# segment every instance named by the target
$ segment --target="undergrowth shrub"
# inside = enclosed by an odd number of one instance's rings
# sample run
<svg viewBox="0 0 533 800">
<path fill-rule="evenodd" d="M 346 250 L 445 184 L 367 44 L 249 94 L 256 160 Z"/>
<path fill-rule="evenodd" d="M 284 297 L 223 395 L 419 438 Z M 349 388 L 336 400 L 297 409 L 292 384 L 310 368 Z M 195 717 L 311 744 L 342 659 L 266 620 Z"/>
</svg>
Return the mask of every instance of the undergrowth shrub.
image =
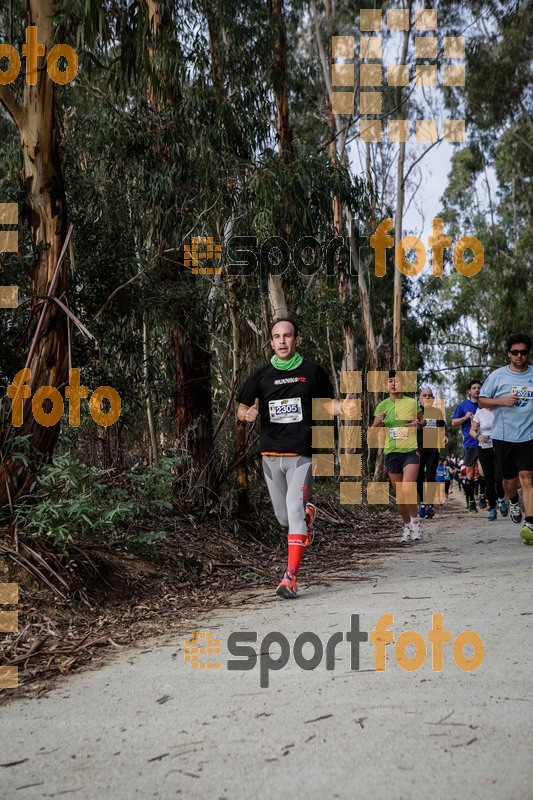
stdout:
<svg viewBox="0 0 533 800">
<path fill-rule="evenodd" d="M 175 477 L 173 470 L 179 458 L 163 458 L 160 463 L 137 473 L 128 472 L 120 473 L 106 471 L 85 464 L 65 454 L 54 456 L 51 462 L 42 469 L 27 494 L 15 501 L 14 518 L 20 531 L 36 539 L 47 538 L 59 552 L 66 552 L 70 543 L 75 543 L 78 537 L 93 534 L 110 534 L 110 539 L 123 538 L 132 543 L 151 543 L 165 537 L 165 531 L 136 532 L 135 525 L 142 520 L 157 521 L 173 512 L 173 488 Z"/>
</svg>

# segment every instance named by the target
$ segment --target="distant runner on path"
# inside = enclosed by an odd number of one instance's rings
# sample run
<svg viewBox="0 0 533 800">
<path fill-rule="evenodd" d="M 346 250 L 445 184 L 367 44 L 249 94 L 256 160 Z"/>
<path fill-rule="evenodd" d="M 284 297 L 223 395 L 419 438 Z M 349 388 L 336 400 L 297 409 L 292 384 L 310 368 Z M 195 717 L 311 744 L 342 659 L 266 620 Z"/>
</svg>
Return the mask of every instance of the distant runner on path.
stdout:
<svg viewBox="0 0 533 800">
<path fill-rule="evenodd" d="M 454 413 L 451 423 L 454 427 L 461 425 L 462 429 L 464 450 L 463 458 L 466 471 L 466 478 L 464 482 L 464 488 L 467 501 L 467 507 L 470 512 L 477 512 L 477 507 L 474 495 L 475 483 L 475 473 L 476 463 L 478 456 L 478 442 L 470 436 L 471 421 L 473 417 L 478 409 L 478 399 L 481 387 L 481 381 L 475 379 L 470 381 L 468 388 L 469 398 L 458 405 Z"/>
<path fill-rule="evenodd" d="M 419 515 L 420 519 L 427 518 L 431 519 L 434 515 L 434 509 L 433 504 L 424 502 L 424 484 L 435 483 L 437 466 L 439 461 L 439 448 L 435 447 L 424 447 L 424 428 L 419 427 L 417 434 L 418 449 L 420 454 L 420 463 L 417 482 L 417 492 L 420 502 Z M 427 429 L 442 427 L 445 429 L 444 444 L 447 445 L 446 424 L 441 409 L 433 404 L 435 399 L 432 389 L 424 386 L 419 393 L 419 403 L 423 410 Z"/>
<path fill-rule="evenodd" d="M 452 478 L 450 464 L 447 458 L 444 458 L 443 462 L 444 470 L 444 480 L 445 490 L 444 505 L 448 505 L 449 499 L 449 495 L 452 488 L 451 484 L 452 482 Z"/>
<path fill-rule="evenodd" d="M 374 413 L 375 419 L 372 427 L 388 427 L 388 436 L 384 447 L 385 457 L 385 466 L 395 494 L 398 495 L 397 486 L 404 482 L 416 485 L 420 460 L 420 456 L 417 446 L 417 431 L 423 420 L 422 409 L 414 398 L 405 397 L 397 384 L 396 371 L 390 370 L 388 380 L 389 397 L 379 403 Z M 418 507 L 415 496 L 413 503 L 398 503 L 398 509 L 404 522 L 403 534 L 400 541 L 404 543 L 421 541 L 423 537 L 418 514 Z"/>
<path fill-rule="evenodd" d="M 520 536 L 526 544 L 533 544 L 533 367 L 528 364 L 532 341 L 528 335 L 519 333 L 508 336 L 507 349 L 509 364 L 493 371 L 484 383 L 480 397 L 480 407 L 490 409 L 495 413 L 492 430 L 492 440 L 503 478 L 505 490 L 510 499 L 510 516 L 513 522 L 519 523 L 523 520 L 519 502 L 518 487 L 522 488 L 522 500 L 525 513 L 525 523 L 520 532 Z"/>
<path fill-rule="evenodd" d="M 335 399 L 332 384 L 325 370 L 318 364 L 303 358 L 297 351 L 301 341 L 296 323 L 290 319 L 279 319 L 272 324 L 270 344 L 274 352 L 270 363 L 258 368 L 248 379 L 238 395 L 237 419 L 253 424 L 259 416 L 261 426 L 260 445 L 264 475 L 275 514 L 280 524 L 288 530 L 288 562 L 285 574 L 276 591 L 278 596 L 289 599 L 295 598 L 297 591 L 297 576 L 305 547 L 311 543 L 314 535 L 313 526 L 316 510 L 314 505 L 308 502 L 312 486 L 312 453 L 313 399 L 324 399 L 324 408 L 331 417 L 340 414 L 340 402 Z M 345 416 L 355 415 L 357 407 L 356 402 L 345 398 L 341 403 Z"/>
<path fill-rule="evenodd" d="M 505 493 L 499 468 L 499 464 L 495 456 L 492 439 L 493 412 L 486 408 L 479 408 L 473 418 L 469 435 L 479 443 L 479 451 L 478 456 L 486 481 L 486 497 L 489 507 L 488 519 L 493 522 L 497 517 L 497 504 L 501 514 L 506 517 L 509 512 L 504 497 Z"/>
</svg>

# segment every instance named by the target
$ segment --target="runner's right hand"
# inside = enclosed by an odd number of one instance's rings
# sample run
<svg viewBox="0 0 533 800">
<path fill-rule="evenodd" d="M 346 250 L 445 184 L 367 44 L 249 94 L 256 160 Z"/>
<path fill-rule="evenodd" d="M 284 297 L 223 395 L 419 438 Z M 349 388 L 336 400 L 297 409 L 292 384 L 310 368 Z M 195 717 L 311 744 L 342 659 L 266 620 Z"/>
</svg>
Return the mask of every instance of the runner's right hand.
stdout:
<svg viewBox="0 0 533 800">
<path fill-rule="evenodd" d="M 254 423 L 259 413 L 259 400 L 260 399 L 256 398 L 254 406 L 249 407 L 246 412 L 245 417 L 245 421 L 250 423 Z"/>
<path fill-rule="evenodd" d="M 516 404 L 519 400 L 519 398 L 516 394 L 512 394 L 499 399 L 500 400 L 500 405 L 505 406 L 512 406 Z"/>
</svg>

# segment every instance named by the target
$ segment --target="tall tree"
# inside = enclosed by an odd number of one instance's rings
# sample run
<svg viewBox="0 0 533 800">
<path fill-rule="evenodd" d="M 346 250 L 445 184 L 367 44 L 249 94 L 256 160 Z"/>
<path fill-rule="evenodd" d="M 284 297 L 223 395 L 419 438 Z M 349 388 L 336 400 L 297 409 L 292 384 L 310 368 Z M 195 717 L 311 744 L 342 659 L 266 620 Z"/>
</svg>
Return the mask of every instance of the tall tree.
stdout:
<svg viewBox="0 0 533 800">
<path fill-rule="evenodd" d="M 198 299 L 195 295 L 195 280 L 188 270 L 178 269 L 177 280 L 182 283 L 181 302 L 176 304 L 169 320 L 168 339 L 168 361 L 174 385 L 172 400 L 178 450 L 188 455 L 186 471 L 190 499 L 195 504 L 207 501 L 213 488 L 214 474 L 212 451 L 212 438 L 213 434 L 209 334 L 204 313 L 198 321 L 196 315 Z M 172 80 L 168 67 L 169 45 L 175 33 L 175 20 L 170 6 L 160 7 L 159 0 L 147 0 L 149 55 L 153 79 L 148 81 L 148 95 L 154 127 L 154 147 L 162 164 L 168 163 L 173 158 L 166 144 L 161 145 L 160 127 L 163 123 L 162 110 L 176 107 L 179 114 L 183 99 L 179 84 Z M 161 252 L 169 250 L 169 241 L 163 226 L 151 230 L 151 240 Z M 157 80 L 160 90 L 156 97 L 152 81 Z"/>
<path fill-rule="evenodd" d="M 353 216 L 348 204 L 341 204 L 344 219 L 350 242 L 350 250 L 351 266 L 357 275 L 359 298 L 366 346 L 367 362 L 370 369 L 374 370 L 378 369 L 376 338 L 367 280 L 364 265 L 359 262 L 359 244 L 355 233 Z M 316 44 L 322 69 L 329 123 L 329 135 L 334 147 L 336 161 L 345 162 L 345 144 L 349 127 L 348 123 L 341 124 L 339 116 L 331 113 L 332 99 L 332 87 L 329 62 L 323 40 L 316 0 L 311 0 L 311 8 Z M 344 325 L 344 363 L 352 362 L 355 348 L 352 337 L 352 330 L 349 320 Z M 339 287 L 341 302 L 345 303 L 351 293 L 351 284 L 348 276 L 345 272 L 341 277 Z M 328 35 L 331 36 L 334 28 L 334 14 L 330 3 L 326 2 L 326 17 L 328 21 Z M 335 226 L 339 225 L 338 214 L 338 206 L 334 204 Z M 331 148 L 329 153 L 333 155 Z"/>
<path fill-rule="evenodd" d="M 394 277 L 393 316 L 393 361 L 394 369 L 402 370 L 402 275 L 399 270 L 395 270 Z M 405 182 L 404 173 L 405 163 L 406 141 L 400 141 L 398 150 L 397 173 L 397 186 L 395 224 L 395 242 L 399 243 L 402 238 L 404 199 L 405 195 Z M 403 33 L 403 38 L 400 64 L 407 64 L 407 60 L 411 21 L 412 0 L 408 0 L 407 4 L 408 20 L 408 27 Z M 407 116 L 405 105 L 406 101 L 402 92 L 402 88 L 398 86 L 396 92 L 396 101 L 398 120 L 405 120 Z"/>
<path fill-rule="evenodd" d="M 22 155 L 22 182 L 25 192 L 26 217 L 31 231 L 35 255 L 30 277 L 32 320 L 29 336 L 31 342 L 44 303 L 44 320 L 27 364 L 31 374 L 31 386 L 33 390 L 48 385 L 61 390 L 68 382 L 68 349 L 67 316 L 48 296 L 55 277 L 54 295 L 60 298 L 65 296 L 67 289 L 67 272 L 65 262 L 58 270 L 58 262 L 67 231 L 67 221 L 64 186 L 58 149 L 58 132 L 54 101 L 55 83 L 50 79 L 42 60 L 31 82 L 25 81 L 22 102 L 18 101 L 14 91 L 7 85 L 0 85 L 0 100 L 18 129 Z M 39 42 L 45 45 L 45 58 L 54 43 L 54 18 L 56 10 L 53 0 L 26 0 L 26 24 L 37 28 Z M 53 452 L 59 433 L 59 423 L 49 427 L 41 426 L 32 415 L 30 403 L 26 402 L 20 435 L 29 436 L 32 445 L 38 452 L 48 456 Z M 7 462 L 0 478 L 0 503 L 6 503 L 6 480 L 15 472 L 13 462 Z"/>
<path fill-rule="evenodd" d="M 275 100 L 275 118 L 280 160 L 287 165 L 293 158 L 293 133 L 289 119 L 289 110 L 287 92 L 287 39 L 283 0 L 267 0 L 273 40 L 273 53 L 272 78 Z M 270 271 L 268 277 L 268 288 L 271 314 L 272 318 L 284 318 L 288 316 L 288 309 L 280 274 Z M 285 199 L 285 218 L 282 222 L 282 227 L 286 236 L 290 237 L 290 222 L 288 218 L 290 210 Z"/>
</svg>

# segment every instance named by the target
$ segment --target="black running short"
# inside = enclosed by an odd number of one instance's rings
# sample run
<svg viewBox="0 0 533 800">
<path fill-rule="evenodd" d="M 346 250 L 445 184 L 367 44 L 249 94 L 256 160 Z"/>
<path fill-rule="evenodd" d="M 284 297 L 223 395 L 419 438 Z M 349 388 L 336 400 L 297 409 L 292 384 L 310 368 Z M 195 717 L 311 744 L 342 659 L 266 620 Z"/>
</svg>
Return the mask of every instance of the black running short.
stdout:
<svg viewBox="0 0 533 800">
<path fill-rule="evenodd" d="M 463 454 L 464 466 L 468 467 L 469 466 L 473 466 L 476 462 L 478 458 L 478 452 L 479 448 L 477 446 L 470 448 L 465 448 Z"/>
<path fill-rule="evenodd" d="M 385 468 L 387 473 L 398 474 L 402 473 L 404 467 L 410 464 L 420 465 L 420 458 L 419 451 L 415 450 L 407 453 L 390 453 L 385 456 Z"/>
<path fill-rule="evenodd" d="M 503 478 L 509 480 L 517 477 L 519 471 L 533 471 L 533 440 L 517 443 L 511 443 L 493 439 L 493 445 Z"/>
</svg>

